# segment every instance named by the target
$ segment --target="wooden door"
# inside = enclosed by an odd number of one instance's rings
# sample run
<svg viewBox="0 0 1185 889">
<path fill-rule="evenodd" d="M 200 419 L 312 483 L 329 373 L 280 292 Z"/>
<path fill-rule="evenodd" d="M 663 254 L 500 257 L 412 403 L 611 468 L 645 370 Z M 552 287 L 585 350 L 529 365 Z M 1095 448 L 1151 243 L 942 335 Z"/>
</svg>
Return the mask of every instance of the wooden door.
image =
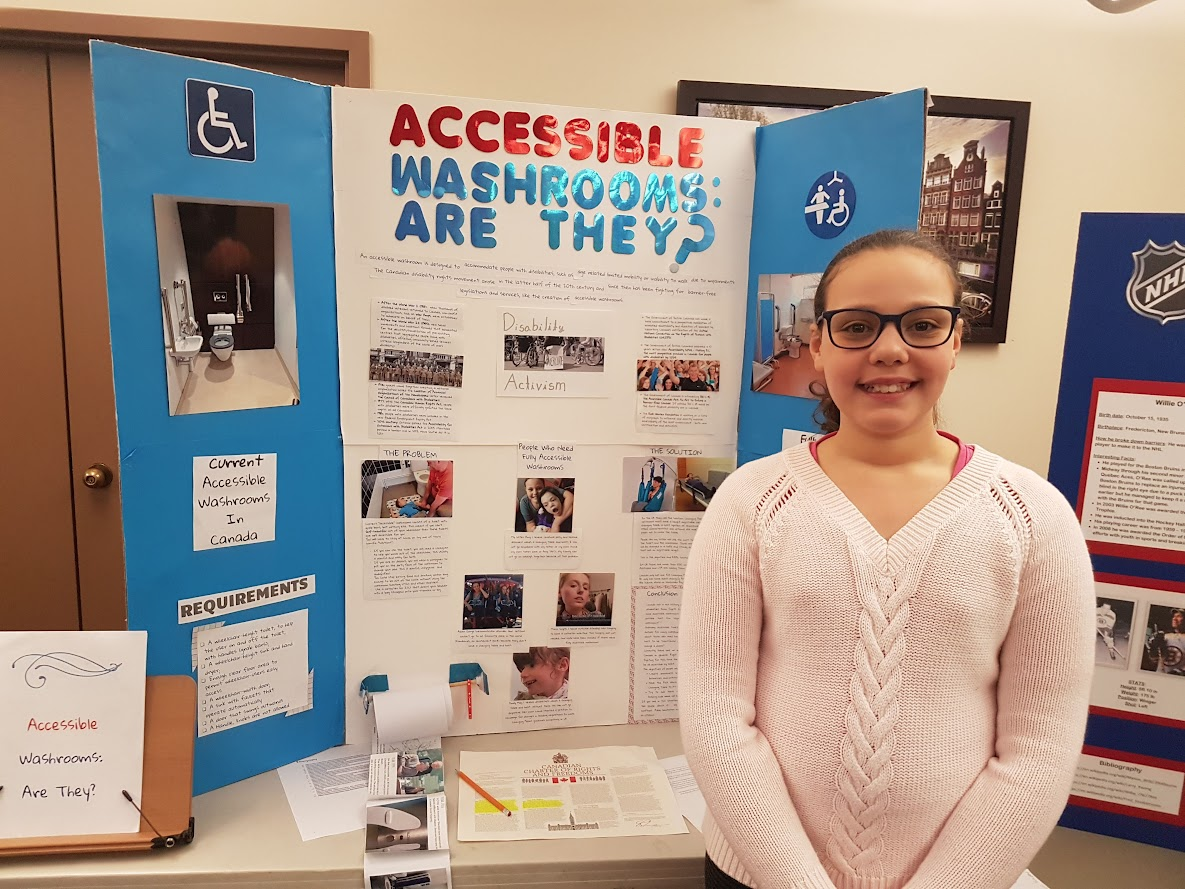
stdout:
<svg viewBox="0 0 1185 889">
<path fill-rule="evenodd" d="M 0 443 L 0 629 L 119 629 L 127 625 L 117 443 L 88 41 L 91 36 L 248 66 L 325 84 L 369 85 L 368 34 L 357 32 L 12 10 L 0 10 L 0 187 L 4 223 L 0 240 L 0 299 L 6 335 L 0 349 L 0 413 L 6 428 Z M 111 470 L 111 483 L 104 486 L 100 465 Z"/>
<path fill-rule="evenodd" d="M 0 411 L 5 431 L 0 436 L 0 616 L 0 629 L 66 629 L 80 626 L 66 401 L 54 173 L 54 157 L 48 67 L 45 53 L 29 49 L 0 51 L 0 189 L 3 224 L 0 228 L 0 271 L 4 282 L 1 303 L 4 335 L 0 345 Z"/>
</svg>

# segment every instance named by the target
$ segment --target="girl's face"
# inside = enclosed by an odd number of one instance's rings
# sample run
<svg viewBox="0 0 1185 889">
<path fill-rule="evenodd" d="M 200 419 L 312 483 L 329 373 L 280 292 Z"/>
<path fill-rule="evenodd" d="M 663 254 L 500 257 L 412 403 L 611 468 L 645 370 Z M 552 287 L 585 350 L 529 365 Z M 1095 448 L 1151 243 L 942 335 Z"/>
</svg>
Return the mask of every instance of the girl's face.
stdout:
<svg viewBox="0 0 1185 889">
<path fill-rule="evenodd" d="M 829 393 L 841 412 L 843 429 L 857 429 L 881 439 L 933 427 L 933 412 L 961 347 L 961 322 L 945 345 L 928 348 L 910 347 L 903 342 L 895 324 L 888 323 L 872 345 L 863 349 L 840 349 L 831 342 L 825 323 L 812 326 L 810 349 L 816 370 L 822 373 Z M 954 304 L 950 273 L 939 260 L 914 248 L 870 249 L 849 259 L 832 278 L 826 297 L 826 309 L 865 309 L 884 314 L 896 314 L 924 306 Z"/>
<path fill-rule="evenodd" d="M 585 607 L 589 601 L 590 593 L 590 582 L 588 576 L 582 573 L 572 573 L 567 575 L 559 590 L 559 594 L 565 612 L 571 615 L 578 615 L 584 613 Z"/>
<path fill-rule="evenodd" d="M 524 491 L 530 502 L 537 509 L 540 504 L 539 496 L 543 489 L 544 485 L 541 479 L 533 478 L 525 480 Z"/>
<path fill-rule="evenodd" d="M 542 508 L 556 518 L 563 512 L 563 501 L 551 492 L 546 492 L 541 497 L 541 502 Z"/>
<path fill-rule="evenodd" d="M 565 679 L 568 668 L 568 658 L 560 658 L 557 663 L 549 663 L 538 661 L 523 668 L 520 672 L 520 680 L 530 695 L 549 697 L 559 691 Z"/>
</svg>

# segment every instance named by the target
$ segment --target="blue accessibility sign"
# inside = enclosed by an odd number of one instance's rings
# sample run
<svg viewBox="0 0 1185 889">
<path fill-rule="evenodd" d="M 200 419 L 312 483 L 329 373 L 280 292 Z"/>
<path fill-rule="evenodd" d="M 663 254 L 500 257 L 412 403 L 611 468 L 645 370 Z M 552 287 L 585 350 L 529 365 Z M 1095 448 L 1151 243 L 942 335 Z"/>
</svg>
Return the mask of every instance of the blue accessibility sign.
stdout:
<svg viewBox="0 0 1185 889">
<path fill-rule="evenodd" d="M 818 177 L 808 191 L 804 208 L 804 216 L 807 226 L 816 237 L 829 240 L 839 235 L 847 228 L 855 214 L 857 202 L 855 185 L 845 173 L 836 170 L 827 172 Z"/>
<path fill-rule="evenodd" d="M 193 156 L 252 162 L 256 159 L 254 97 L 252 89 L 192 79 L 186 79 L 186 109 L 189 153 Z"/>
</svg>

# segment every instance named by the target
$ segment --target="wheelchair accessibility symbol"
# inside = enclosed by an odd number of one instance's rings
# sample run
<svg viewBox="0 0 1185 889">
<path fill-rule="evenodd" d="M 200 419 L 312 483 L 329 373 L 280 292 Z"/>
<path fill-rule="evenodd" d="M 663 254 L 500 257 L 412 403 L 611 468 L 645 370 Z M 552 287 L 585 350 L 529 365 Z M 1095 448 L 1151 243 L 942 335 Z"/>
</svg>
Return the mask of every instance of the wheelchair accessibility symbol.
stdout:
<svg viewBox="0 0 1185 889">
<path fill-rule="evenodd" d="M 189 153 L 194 156 L 250 162 L 255 161 L 255 126 L 253 93 L 252 89 L 189 79 L 186 82 L 186 101 Z"/>
<path fill-rule="evenodd" d="M 856 189 L 850 178 L 843 171 L 833 170 L 823 174 L 810 186 L 804 208 L 804 217 L 809 230 L 817 237 L 827 239 L 836 237 L 848 227 L 856 210 Z"/>
</svg>

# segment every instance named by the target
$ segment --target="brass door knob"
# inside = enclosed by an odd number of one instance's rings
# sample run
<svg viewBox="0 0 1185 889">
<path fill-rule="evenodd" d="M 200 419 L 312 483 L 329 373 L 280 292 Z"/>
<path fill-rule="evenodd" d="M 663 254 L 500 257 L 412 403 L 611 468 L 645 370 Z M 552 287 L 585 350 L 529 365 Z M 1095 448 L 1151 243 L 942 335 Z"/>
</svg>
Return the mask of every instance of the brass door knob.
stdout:
<svg viewBox="0 0 1185 889">
<path fill-rule="evenodd" d="M 85 471 L 83 481 L 86 486 L 90 488 L 103 488 L 109 486 L 113 479 L 113 475 L 109 467 L 102 463 L 94 463 Z"/>
</svg>

